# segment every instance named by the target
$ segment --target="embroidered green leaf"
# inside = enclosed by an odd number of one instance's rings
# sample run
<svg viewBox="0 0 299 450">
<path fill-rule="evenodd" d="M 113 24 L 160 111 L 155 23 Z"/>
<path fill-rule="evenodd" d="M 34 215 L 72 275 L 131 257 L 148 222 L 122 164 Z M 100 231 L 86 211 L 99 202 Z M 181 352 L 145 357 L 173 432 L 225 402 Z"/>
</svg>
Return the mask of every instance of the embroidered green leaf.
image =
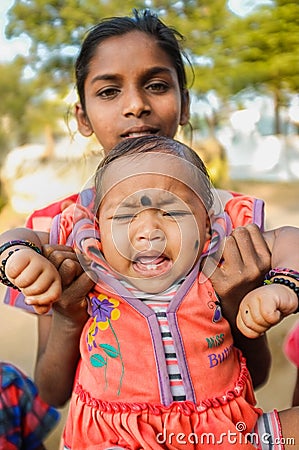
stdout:
<svg viewBox="0 0 299 450">
<path fill-rule="evenodd" d="M 107 363 L 103 356 L 102 356 L 99 354 L 95 354 L 91 356 L 90 361 L 92 365 L 92 366 L 97 367 L 102 367 L 106 365 L 107 365 Z"/>
<path fill-rule="evenodd" d="M 99 347 L 102 348 L 105 353 L 112 358 L 114 358 L 118 357 L 119 353 L 119 351 L 114 347 L 108 344 L 100 344 Z"/>
</svg>

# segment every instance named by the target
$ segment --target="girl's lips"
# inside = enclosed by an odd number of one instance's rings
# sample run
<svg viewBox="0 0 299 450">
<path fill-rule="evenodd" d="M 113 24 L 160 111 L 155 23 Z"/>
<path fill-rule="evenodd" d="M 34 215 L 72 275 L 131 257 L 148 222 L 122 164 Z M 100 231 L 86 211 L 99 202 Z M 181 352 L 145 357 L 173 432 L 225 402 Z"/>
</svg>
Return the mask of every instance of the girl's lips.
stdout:
<svg viewBox="0 0 299 450">
<path fill-rule="evenodd" d="M 128 129 L 123 133 L 121 135 L 122 138 L 130 138 L 141 137 L 150 135 L 157 134 L 158 130 L 158 129 L 150 127 L 133 127 L 129 129 Z"/>
<path fill-rule="evenodd" d="M 133 267 L 136 272 L 140 275 L 144 277 L 154 277 L 159 276 L 164 274 L 170 270 L 172 266 L 172 261 L 168 258 L 163 255 L 156 256 L 158 257 L 150 256 L 141 256 L 136 259 L 133 263 Z"/>
<path fill-rule="evenodd" d="M 130 133 L 124 136 L 124 137 L 129 138 L 134 138 L 147 136 L 155 134 L 151 132 L 133 132 L 131 133 Z"/>
</svg>

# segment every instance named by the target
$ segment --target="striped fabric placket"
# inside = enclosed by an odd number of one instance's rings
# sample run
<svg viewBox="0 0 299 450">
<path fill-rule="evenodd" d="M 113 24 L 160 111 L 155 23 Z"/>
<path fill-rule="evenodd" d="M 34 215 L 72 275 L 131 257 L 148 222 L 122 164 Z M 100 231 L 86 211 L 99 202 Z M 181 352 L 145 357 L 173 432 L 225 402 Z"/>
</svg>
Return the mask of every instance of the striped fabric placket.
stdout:
<svg viewBox="0 0 299 450">
<path fill-rule="evenodd" d="M 180 371 L 172 337 L 169 326 L 166 313 L 170 302 L 178 290 L 184 280 L 183 278 L 169 287 L 168 289 L 161 293 L 151 294 L 140 291 L 124 280 L 119 280 L 134 296 L 138 298 L 154 311 L 158 322 L 162 338 L 167 369 L 173 401 L 181 402 L 186 400 L 186 395 Z"/>
<path fill-rule="evenodd" d="M 163 343 L 164 351 L 169 379 L 171 392 L 173 397 L 174 401 L 186 401 L 186 396 L 182 378 L 179 368 L 177 358 L 171 333 L 170 331 L 166 313 L 169 303 L 155 302 L 146 301 L 145 303 L 152 308 L 156 315 L 159 325 L 161 333 Z"/>
</svg>

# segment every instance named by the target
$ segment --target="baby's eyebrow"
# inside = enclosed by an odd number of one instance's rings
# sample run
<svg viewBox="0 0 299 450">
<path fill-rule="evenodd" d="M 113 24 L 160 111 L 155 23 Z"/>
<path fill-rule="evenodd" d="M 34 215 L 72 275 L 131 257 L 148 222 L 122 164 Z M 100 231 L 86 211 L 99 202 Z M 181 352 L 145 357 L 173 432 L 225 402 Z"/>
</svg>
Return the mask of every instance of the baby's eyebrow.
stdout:
<svg viewBox="0 0 299 450">
<path fill-rule="evenodd" d="M 119 204 L 119 208 L 129 208 L 136 209 L 140 207 L 140 204 L 138 199 L 134 199 L 130 198 L 132 199 L 126 199 L 124 200 Z"/>
<path fill-rule="evenodd" d="M 177 203 L 177 199 L 175 197 L 171 196 L 167 197 L 168 198 L 158 200 L 157 205 L 159 208 L 163 207 L 176 204 Z"/>
</svg>

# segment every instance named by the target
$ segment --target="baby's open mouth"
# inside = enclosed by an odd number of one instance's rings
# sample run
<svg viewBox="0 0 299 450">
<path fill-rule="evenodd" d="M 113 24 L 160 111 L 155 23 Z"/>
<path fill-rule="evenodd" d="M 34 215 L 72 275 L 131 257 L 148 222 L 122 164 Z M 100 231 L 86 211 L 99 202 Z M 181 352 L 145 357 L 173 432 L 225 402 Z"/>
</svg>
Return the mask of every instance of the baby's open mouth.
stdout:
<svg viewBox="0 0 299 450">
<path fill-rule="evenodd" d="M 134 259 L 133 264 L 134 269 L 138 274 L 146 277 L 150 277 L 159 276 L 169 271 L 172 266 L 172 262 L 169 258 L 162 254 L 163 255 L 139 255 Z"/>
</svg>

